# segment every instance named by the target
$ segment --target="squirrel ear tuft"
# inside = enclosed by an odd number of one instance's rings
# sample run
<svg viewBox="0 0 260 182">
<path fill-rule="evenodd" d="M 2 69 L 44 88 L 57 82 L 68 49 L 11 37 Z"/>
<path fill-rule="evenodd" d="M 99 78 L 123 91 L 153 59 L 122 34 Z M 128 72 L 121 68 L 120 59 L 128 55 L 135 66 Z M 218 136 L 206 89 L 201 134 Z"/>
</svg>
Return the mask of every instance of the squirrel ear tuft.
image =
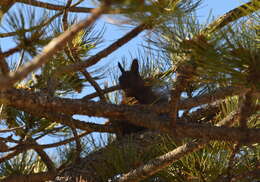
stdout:
<svg viewBox="0 0 260 182">
<path fill-rule="evenodd" d="M 139 66 L 138 61 L 139 60 L 135 59 L 132 61 L 131 68 L 131 72 L 139 73 L 138 68 L 139 70 Z"/>
<path fill-rule="evenodd" d="M 124 73 L 125 71 L 121 64 L 118 62 L 118 66 L 121 72 Z"/>
</svg>

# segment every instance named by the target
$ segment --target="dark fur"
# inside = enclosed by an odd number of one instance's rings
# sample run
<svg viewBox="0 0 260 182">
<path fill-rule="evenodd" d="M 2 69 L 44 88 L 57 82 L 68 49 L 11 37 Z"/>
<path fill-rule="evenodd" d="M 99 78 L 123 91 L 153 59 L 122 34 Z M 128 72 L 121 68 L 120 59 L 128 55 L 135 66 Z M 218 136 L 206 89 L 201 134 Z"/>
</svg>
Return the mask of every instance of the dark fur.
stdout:
<svg viewBox="0 0 260 182">
<path fill-rule="evenodd" d="M 157 98 L 157 97 L 153 92 L 150 86 L 145 86 L 145 82 L 141 77 L 138 70 L 139 69 L 138 60 L 134 59 L 131 64 L 131 68 L 129 71 L 125 71 L 121 64 L 119 63 L 118 62 L 118 66 L 122 74 L 119 78 L 119 83 L 124 92 L 127 98 L 128 97 L 133 97 L 137 100 L 139 104 L 151 104 L 155 102 Z M 144 127 L 136 126 L 127 122 L 126 122 L 120 121 L 122 122 L 118 122 L 118 127 L 122 135 L 126 135 L 137 132 L 144 131 L 145 129 Z"/>
<path fill-rule="evenodd" d="M 134 59 L 132 63 L 131 68 L 129 71 L 125 71 L 122 67 L 120 63 L 118 63 L 118 67 L 120 68 L 122 74 L 119 78 L 119 83 L 121 87 L 125 93 L 127 97 L 133 97 L 141 104 L 151 104 L 156 101 L 157 97 L 153 92 L 150 86 L 145 86 L 145 82 L 141 77 L 139 73 L 138 68 L 139 67 L 137 59 Z"/>
</svg>

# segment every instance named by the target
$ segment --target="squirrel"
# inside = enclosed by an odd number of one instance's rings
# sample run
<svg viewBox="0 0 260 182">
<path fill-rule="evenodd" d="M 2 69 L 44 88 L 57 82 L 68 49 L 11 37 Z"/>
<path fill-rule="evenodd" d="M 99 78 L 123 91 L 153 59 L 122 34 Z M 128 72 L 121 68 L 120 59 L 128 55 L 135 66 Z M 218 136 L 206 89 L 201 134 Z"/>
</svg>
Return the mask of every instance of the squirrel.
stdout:
<svg viewBox="0 0 260 182">
<path fill-rule="evenodd" d="M 146 86 L 145 83 L 144 79 L 140 76 L 139 71 L 139 64 L 137 58 L 132 61 L 131 67 L 129 71 L 125 71 L 125 70 L 119 62 L 118 66 L 121 72 L 121 76 L 119 78 L 119 84 L 121 88 L 124 92 L 126 97 L 124 97 L 122 102 L 120 103 L 123 104 L 142 104 L 146 105 L 155 103 L 158 101 L 158 97 L 153 91 L 151 86 Z M 138 132 L 145 131 L 146 129 L 145 127 L 137 126 L 128 122 L 120 120 L 110 120 L 111 124 L 116 127 L 116 135 L 119 136 L 123 136 Z M 134 103 L 129 103 L 129 98 L 134 98 L 136 102 Z"/>
</svg>

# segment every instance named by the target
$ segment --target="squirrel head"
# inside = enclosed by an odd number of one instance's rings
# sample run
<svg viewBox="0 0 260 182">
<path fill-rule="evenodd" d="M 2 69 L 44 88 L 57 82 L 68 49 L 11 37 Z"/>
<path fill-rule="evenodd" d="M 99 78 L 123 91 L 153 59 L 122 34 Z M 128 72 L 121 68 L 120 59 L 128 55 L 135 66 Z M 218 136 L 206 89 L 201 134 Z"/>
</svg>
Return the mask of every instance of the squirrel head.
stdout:
<svg viewBox="0 0 260 182">
<path fill-rule="evenodd" d="M 119 84 L 126 94 L 127 96 L 131 97 L 135 97 L 138 92 L 139 92 L 145 87 L 145 83 L 139 73 L 139 66 L 137 58 L 132 61 L 131 67 L 129 71 L 125 71 L 121 64 L 119 63 L 118 62 L 118 66 L 122 74 L 121 75 L 119 78 Z"/>
</svg>

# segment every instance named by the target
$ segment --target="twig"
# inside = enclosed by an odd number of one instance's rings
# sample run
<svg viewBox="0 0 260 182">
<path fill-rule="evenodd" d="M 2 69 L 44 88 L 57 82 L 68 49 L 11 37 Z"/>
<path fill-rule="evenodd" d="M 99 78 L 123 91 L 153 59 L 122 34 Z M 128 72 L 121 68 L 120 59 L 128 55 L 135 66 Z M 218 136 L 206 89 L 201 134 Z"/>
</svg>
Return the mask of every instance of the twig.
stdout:
<svg viewBox="0 0 260 182">
<path fill-rule="evenodd" d="M 23 152 L 22 150 L 16 150 L 12 152 L 7 154 L 0 158 L 0 163 L 4 162 L 10 159 L 19 154 Z"/>
<path fill-rule="evenodd" d="M 102 90 L 102 93 L 106 94 L 107 93 L 115 91 L 120 89 L 120 86 L 118 85 L 114 86 L 111 87 L 107 88 L 106 88 Z M 100 95 L 96 92 L 97 93 L 94 93 L 87 95 L 82 98 L 83 101 L 87 101 Z"/>
<path fill-rule="evenodd" d="M 0 78 L 0 83 L 1 87 L 0 89 L 2 90 L 12 86 L 12 84 L 24 78 L 32 71 L 38 68 L 47 62 L 49 57 L 53 55 L 59 50 L 63 48 L 66 44 L 66 42 L 71 40 L 74 36 L 74 35 L 80 31 L 84 28 L 90 25 L 108 8 L 107 4 L 103 4 L 101 7 L 97 8 L 92 11 L 92 15 L 85 20 L 73 26 L 62 34 L 56 38 L 51 41 L 43 50 L 41 54 L 37 55 L 33 60 L 19 69 L 14 73 L 10 73 L 8 77 L 4 77 Z"/>
<path fill-rule="evenodd" d="M 17 140 L 12 139 L 12 135 L 11 135 L 6 138 L 0 137 L 0 141 L 2 141 L 14 143 L 19 143 L 19 141 Z"/>
<path fill-rule="evenodd" d="M 21 52 L 21 54 L 19 59 L 16 65 L 15 70 L 16 72 L 18 69 L 22 64 L 24 56 L 25 51 L 24 48 Z"/>
<path fill-rule="evenodd" d="M 33 0 L 16 0 L 16 2 L 24 3 L 25 4 L 29 4 L 27 5 L 43 8 L 53 10 L 58 10 L 56 11 L 62 10 L 66 7 L 63 6 L 49 3 Z M 94 8 L 78 7 L 71 7 L 67 9 L 69 10 L 67 11 L 71 12 L 80 13 L 90 13 L 93 9 Z M 103 13 L 107 14 L 118 14 L 123 13 L 123 14 L 128 12 L 130 11 L 126 8 L 127 9 L 116 9 L 108 10 Z M 147 6 L 148 11 L 149 9 L 149 7 L 151 6 Z"/>
<path fill-rule="evenodd" d="M 33 144 L 26 144 L 16 145 L 16 146 L 9 149 L 9 151 L 12 150 L 23 150 L 23 151 L 31 149 L 43 149 L 52 148 L 67 144 L 73 141 L 75 141 L 75 137 L 71 137 L 73 138 L 66 139 L 62 141 L 54 143 L 48 144 L 37 145 Z M 79 139 L 80 138 L 90 133 L 90 132 L 85 131 L 87 132 L 84 132 L 78 135 Z"/>
<path fill-rule="evenodd" d="M 49 19 L 48 20 L 44 22 L 39 25 L 31 27 L 27 29 L 24 29 L 22 30 L 24 33 L 33 31 L 34 30 L 39 29 L 51 23 L 56 17 L 60 16 L 63 12 L 59 12 L 57 13 Z M 17 31 L 15 32 L 1 33 L 0 36 L 0 38 L 14 36 L 18 34 L 19 33 L 21 32 L 19 31 Z"/>
<path fill-rule="evenodd" d="M 41 158 L 42 162 L 43 161 L 47 168 L 49 172 L 56 172 L 56 168 L 54 163 L 53 162 L 43 149 L 35 148 L 37 149 L 34 149 L 38 154 Z M 38 145 L 38 143 L 31 138 L 30 137 L 30 142 L 34 144 L 34 145 Z"/>
<path fill-rule="evenodd" d="M 82 73 L 85 77 L 90 83 L 94 88 L 95 89 L 97 93 L 100 98 L 101 101 L 106 102 L 106 99 L 102 90 L 98 84 L 91 76 L 86 70 L 81 71 Z"/>
<path fill-rule="evenodd" d="M 203 34 L 209 34 L 215 31 L 220 29 L 230 23 L 244 16 L 246 16 L 252 13 L 257 11 L 260 8 L 259 3 L 258 1 L 251 1 L 249 2 L 244 4 L 228 12 L 213 22 L 204 29 L 202 31 Z"/>
<path fill-rule="evenodd" d="M 233 87 L 222 87 L 220 88 L 215 90 L 209 93 L 204 94 L 199 96 L 197 96 L 180 101 L 180 109 L 190 109 L 190 108 L 205 104 L 210 103 L 212 103 L 218 100 L 226 98 L 228 96 L 236 95 L 244 92 L 244 89 Z"/>
<path fill-rule="evenodd" d="M 0 59 L 2 59 L 11 55 L 21 50 L 22 49 L 22 45 L 19 45 L 13 48 L 10 48 L 10 49 L 4 52 L 1 52 L 0 55 Z"/>
<path fill-rule="evenodd" d="M 50 129 L 44 129 L 46 130 L 42 131 L 42 134 L 40 134 L 36 137 L 34 137 L 35 142 L 36 141 L 40 139 L 49 134 L 51 134 L 55 132 L 62 132 L 63 129 L 66 128 L 66 125 L 61 125 L 61 126 Z"/>
<path fill-rule="evenodd" d="M 66 8 L 63 6 L 57 5 L 49 3 L 37 1 L 35 0 L 15 0 L 18 2 L 26 4 L 33 6 L 39 7 L 52 10 L 63 10 Z M 71 7 L 67 9 L 69 10 L 67 11 L 74 12 L 89 13 L 94 10 L 93 9 L 93 8 L 77 7 Z"/>
<path fill-rule="evenodd" d="M 67 20 L 68 14 L 68 8 L 70 8 L 72 1 L 73 0 L 68 0 L 64 9 L 64 12 L 62 20 L 63 24 L 63 29 L 64 31 L 68 29 L 68 24 Z"/>
<path fill-rule="evenodd" d="M 4 129 L 0 130 L 0 133 L 12 132 L 13 131 L 18 130 L 24 127 L 25 126 L 18 126 L 20 127 L 16 127 L 8 129 Z"/>
<path fill-rule="evenodd" d="M 225 124 L 229 126 L 231 126 L 235 124 L 235 123 L 238 119 L 239 115 L 239 111 L 237 110 L 235 111 L 233 111 L 227 116 L 222 120 L 219 122 L 218 123 L 216 126 L 221 126 Z"/>
</svg>

